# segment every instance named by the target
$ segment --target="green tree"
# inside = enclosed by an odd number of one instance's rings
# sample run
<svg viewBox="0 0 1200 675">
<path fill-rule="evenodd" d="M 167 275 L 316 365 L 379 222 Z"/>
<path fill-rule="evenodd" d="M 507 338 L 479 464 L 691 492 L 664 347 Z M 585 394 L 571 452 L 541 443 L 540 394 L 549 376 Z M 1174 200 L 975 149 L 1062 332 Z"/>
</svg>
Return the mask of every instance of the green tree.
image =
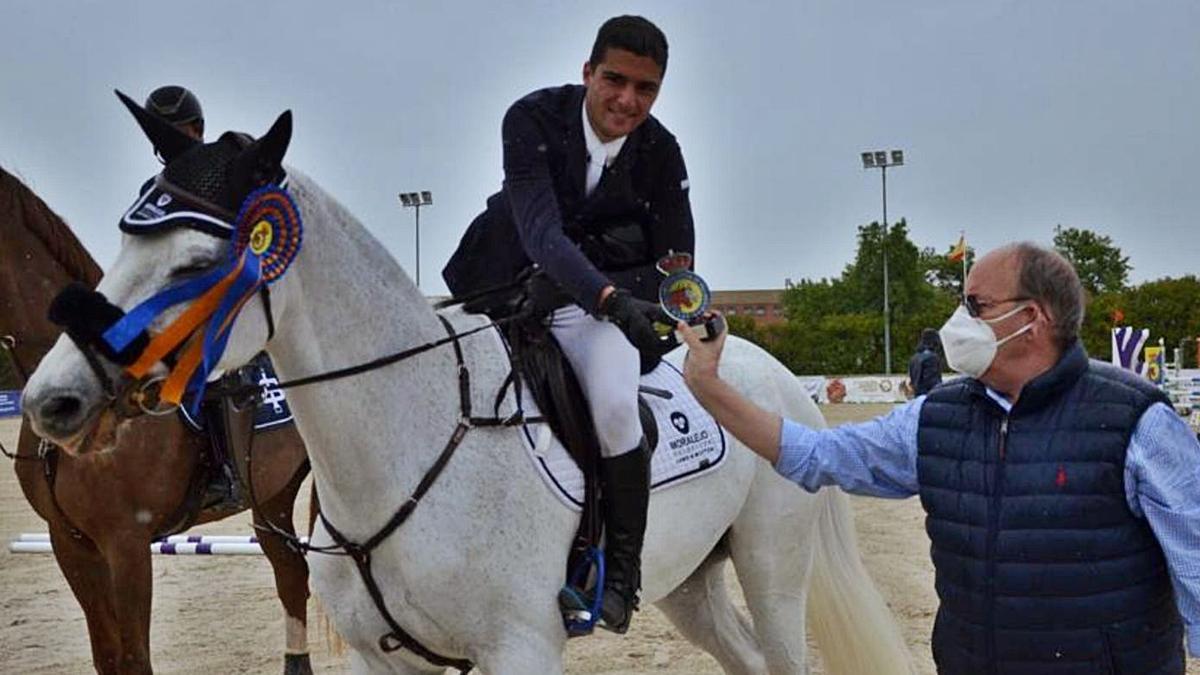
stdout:
<svg viewBox="0 0 1200 675">
<path fill-rule="evenodd" d="M 957 298 L 963 296 L 963 286 L 964 282 L 963 273 L 964 266 L 962 261 L 948 259 L 948 255 L 954 250 L 954 245 L 949 245 L 945 252 L 938 253 L 932 246 L 921 249 L 918 266 L 923 270 L 926 283 L 948 295 Z M 975 248 L 968 246 L 965 254 L 967 270 L 974 264 L 976 257 Z"/>
<path fill-rule="evenodd" d="M 1064 228 L 1060 225 L 1055 227 L 1054 248 L 1071 262 L 1075 268 L 1083 285 L 1092 295 L 1123 290 L 1127 286 L 1130 267 L 1128 256 L 1123 256 L 1120 249 L 1114 245 L 1110 237 L 1098 235 L 1090 230 L 1075 228 Z"/>
<path fill-rule="evenodd" d="M 1184 367 L 1197 367 L 1195 360 L 1195 339 L 1200 336 L 1200 278 L 1192 275 L 1179 278 L 1168 278 L 1147 282 L 1121 292 L 1102 293 L 1091 298 L 1085 315 L 1082 336 L 1086 348 L 1092 356 L 1105 360 L 1111 358 L 1111 329 L 1119 325 L 1151 329 L 1151 343 L 1157 344 L 1159 337 L 1163 339 L 1170 358 L 1174 348 L 1183 346 Z"/>
<path fill-rule="evenodd" d="M 737 315 L 730 315 L 725 317 L 726 322 L 729 333 L 736 335 L 765 348 L 767 347 L 767 341 L 764 332 L 758 328 L 757 322 L 751 316 Z"/>
<path fill-rule="evenodd" d="M 844 374 L 882 372 L 884 368 L 883 315 L 883 228 L 878 222 L 858 227 L 858 248 L 855 258 L 837 279 L 802 280 L 784 293 L 783 302 L 788 323 L 763 330 L 761 344 L 795 372 Z M 893 365 L 894 373 L 901 371 L 923 328 L 940 326 L 953 310 L 959 291 L 951 289 L 949 271 L 942 256 L 935 255 L 932 249 L 921 250 L 909 239 L 906 221 L 902 220 L 889 228 L 887 243 Z M 944 276 L 945 284 L 936 283 Z"/>
</svg>

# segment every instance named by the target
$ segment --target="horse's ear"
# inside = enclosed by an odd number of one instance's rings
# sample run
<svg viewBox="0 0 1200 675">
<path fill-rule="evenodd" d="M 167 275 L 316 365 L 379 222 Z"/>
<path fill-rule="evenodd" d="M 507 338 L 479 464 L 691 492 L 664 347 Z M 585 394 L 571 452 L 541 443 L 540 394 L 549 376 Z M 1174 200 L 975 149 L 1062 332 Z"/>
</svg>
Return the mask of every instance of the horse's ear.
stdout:
<svg viewBox="0 0 1200 675">
<path fill-rule="evenodd" d="M 246 147 L 238 158 L 233 174 L 236 182 L 241 183 L 240 187 L 249 191 L 278 179 L 282 172 L 282 161 L 289 145 L 292 132 L 292 115 L 289 109 L 280 115 L 267 133 Z"/>
<path fill-rule="evenodd" d="M 286 110 L 280 115 L 267 133 L 258 141 L 261 145 L 260 154 L 260 160 L 268 161 L 276 167 L 280 167 L 284 156 L 290 143 L 293 126 L 291 110 Z"/>
<path fill-rule="evenodd" d="M 150 112 L 118 90 L 114 90 L 120 100 L 132 114 L 147 137 L 166 163 L 170 163 L 175 158 L 199 142 L 165 120 Z"/>
</svg>

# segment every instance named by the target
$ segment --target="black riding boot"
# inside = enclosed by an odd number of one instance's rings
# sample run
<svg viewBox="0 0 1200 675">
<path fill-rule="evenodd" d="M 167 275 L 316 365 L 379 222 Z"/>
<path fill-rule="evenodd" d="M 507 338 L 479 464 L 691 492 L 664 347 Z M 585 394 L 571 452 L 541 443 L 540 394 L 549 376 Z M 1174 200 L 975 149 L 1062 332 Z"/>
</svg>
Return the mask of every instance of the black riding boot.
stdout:
<svg viewBox="0 0 1200 675">
<path fill-rule="evenodd" d="M 226 398 L 202 402 L 206 428 L 210 440 L 206 461 L 210 473 L 201 504 L 202 508 L 226 511 L 238 511 L 245 508 L 242 492 L 233 464 L 231 443 L 234 434 L 248 435 L 253 425 L 254 408 L 252 404 L 238 406 Z"/>
<path fill-rule="evenodd" d="M 640 588 L 640 560 L 644 537 L 650 486 L 649 465 L 649 452 L 644 438 L 636 449 L 616 457 L 600 459 L 600 471 L 603 515 L 605 527 L 605 547 L 606 575 L 601 615 L 603 620 L 602 627 L 617 633 L 626 633 L 633 612 L 638 608 L 637 594 Z"/>
</svg>

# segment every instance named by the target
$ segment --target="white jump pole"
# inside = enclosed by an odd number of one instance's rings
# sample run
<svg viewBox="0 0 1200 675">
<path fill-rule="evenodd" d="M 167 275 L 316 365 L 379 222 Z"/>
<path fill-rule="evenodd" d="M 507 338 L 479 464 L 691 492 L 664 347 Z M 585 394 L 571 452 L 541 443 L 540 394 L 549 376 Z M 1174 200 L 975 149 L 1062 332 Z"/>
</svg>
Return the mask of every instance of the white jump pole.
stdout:
<svg viewBox="0 0 1200 675">
<path fill-rule="evenodd" d="M 218 535 L 196 534 L 179 534 L 156 540 L 154 542 L 178 543 L 259 543 L 258 535 Z M 20 533 L 16 541 L 25 542 L 50 542 L 49 533 Z"/>
<path fill-rule="evenodd" d="M 209 535 L 202 541 L 195 541 L 200 535 L 190 535 L 192 541 L 188 540 L 189 535 L 176 535 L 181 538 L 177 541 L 154 542 L 150 546 L 151 553 L 157 555 L 227 555 L 231 556 L 262 555 L 262 549 L 255 537 L 247 535 Z M 18 540 L 10 542 L 9 552 L 16 554 L 48 554 L 53 552 L 52 546 L 47 534 L 41 539 L 37 533 L 23 533 Z M 307 542 L 307 537 L 301 537 L 302 541 Z"/>
</svg>

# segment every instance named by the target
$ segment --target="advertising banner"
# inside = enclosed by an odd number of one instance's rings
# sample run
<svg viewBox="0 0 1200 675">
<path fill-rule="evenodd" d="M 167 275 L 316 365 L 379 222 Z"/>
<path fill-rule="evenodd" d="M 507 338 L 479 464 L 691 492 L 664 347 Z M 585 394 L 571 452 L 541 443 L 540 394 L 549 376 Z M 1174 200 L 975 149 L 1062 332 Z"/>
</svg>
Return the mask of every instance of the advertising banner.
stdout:
<svg viewBox="0 0 1200 675">
<path fill-rule="evenodd" d="M 1158 385 L 1164 385 L 1165 369 L 1165 349 L 1160 346 L 1145 347 L 1145 376 L 1152 382 Z"/>
<path fill-rule="evenodd" d="M 1111 360 L 1112 364 L 1124 369 L 1132 371 L 1139 374 L 1143 372 L 1143 367 L 1137 356 L 1142 353 L 1142 349 L 1149 338 L 1150 333 L 1149 329 L 1135 329 L 1131 327 L 1117 327 L 1112 329 L 1111 352 Z"/>
<path fill-rule="evenodd" d="M 17 417 L 21 416 L 20 399 L 21 392 L 18 390 L 0 390 L 0 418 L 11 417 Z"/>
</svg>

